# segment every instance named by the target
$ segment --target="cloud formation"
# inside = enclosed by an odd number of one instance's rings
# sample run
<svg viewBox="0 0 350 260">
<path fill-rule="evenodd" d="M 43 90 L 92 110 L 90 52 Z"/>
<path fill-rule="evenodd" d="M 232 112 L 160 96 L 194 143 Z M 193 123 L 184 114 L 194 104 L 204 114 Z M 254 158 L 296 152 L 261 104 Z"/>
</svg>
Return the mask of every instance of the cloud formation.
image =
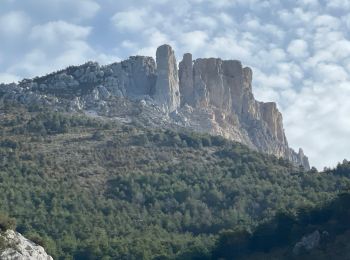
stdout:
<svg viewBox="0 0 350 260">
<path fill-rule="evenodd" d="M 2 38 L 8 37 L 11 38 L 20 35 L 25 32 L 25 31 L 30 25 L 30 19 L 24 12 L 18 11 L 10 11 L 0 17 L 0 32 L 3 37 Z"/>
<path fill-rule="evenodd" d="M 350 119 L 347 114 L 350 109 L 350 41 L 348 32 L 350 28 L 350 2 L 338 0 L 302 0 L 292 1 L 272 0 L 268 1 L 248 0 L 158 0 L 137 0 L 123 1 L 103 0 L 99 1 L 89 0 L 48 0 L 5 0 L 0 11 L 0 81 L 8 82 L 22 78 L 36 76 L 71 65 L 91 60 L 107 63 L 138 54 L 154 56 L 157 45 L 168 43 L 173 46 L 179 60 L 184 52 L 192 52 L 195 57 L 217 57 L 241 60 L 244 65 L 252 67 L 254 72 L 253 89 L 256 98 L 265 101 L 276 101 L 284 116 L 285 129 L 290 145 L 295 148 L 303 147 L 306 154 L 310 156 L 311 163 L 320 168 L 324 166 L 332 166 L 344 158 L 350 158 L 350 153 L 347 148 L 350 144 Z"/>
</svg>

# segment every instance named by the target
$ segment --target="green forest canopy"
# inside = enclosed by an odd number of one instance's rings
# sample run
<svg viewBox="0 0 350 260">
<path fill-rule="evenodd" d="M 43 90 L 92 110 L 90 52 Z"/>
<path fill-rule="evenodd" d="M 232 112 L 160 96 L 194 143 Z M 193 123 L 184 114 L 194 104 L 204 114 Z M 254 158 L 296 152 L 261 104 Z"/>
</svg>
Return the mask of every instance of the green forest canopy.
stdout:
<svg viewBox="0 0 350 260">
<path fill-rule="evenodd" d="M 93 118 L 78 114 L 67 114 L 51 112 L 29 112 L 21 107 L 11 107 L 0 112 L 4 116 L 0 123 L 0 211 L 16 219 L 17 230 L 42 245 L 56 259 L 188 259 L 209 257 L 215 248 L 220 233 L 226 230 L 246 230 L 250 235 L 260 223 L 268 221 L 279 212 L 288 210 L 288 214 L 295 216 L 301 207 L 312 208 L 333 199 L 341 192 L 348 190 L 350 186 L 349 163 L 339 164 L 337 169 L 319 173 L 314 169 L 308 173 L 285 160 L 255 152 L 240 144 L 217 137 L 185 131 L 176 131 L 144 128 L 137 123 L 124 124 L 113 121 Z"/>
</svg>

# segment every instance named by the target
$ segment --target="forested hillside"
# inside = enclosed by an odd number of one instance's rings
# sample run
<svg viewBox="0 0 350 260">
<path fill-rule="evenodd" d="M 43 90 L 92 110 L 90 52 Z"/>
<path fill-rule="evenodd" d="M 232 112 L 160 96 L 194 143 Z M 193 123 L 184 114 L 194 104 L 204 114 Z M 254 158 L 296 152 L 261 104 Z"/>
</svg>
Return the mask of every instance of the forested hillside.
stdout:
<svg viewBox="0 0 350 260">
<path fill-rule="evenodd" d="M 340 194 L 338 198 L 322 207 L 310 208 L 300 208 L 295 216 L 286 212 L 280 212 L 271 220 L 257 227 L 252 233 L 248 232 L 244 229 L 239 229 L 227 231 L 221 233 L 212 255 L 213 259 L 242 259 L 252 260 L 267 259 L 271 260 L 286 259 L 311 260 L 322 260 L 329 259 L 340 260 L 349 259 L 350 251 L 349 238 L 350 240 L 350 193 Z M 347 174 L 350 174 L 350 164 L 340 166 L 347 169 Z M 333 173 L 337 173 L 339 168 Z"/>
<path fill-rule="evenodd" d="M 0 211 L 17 220 L 17 230 L 29 238 L 42 244 L 48 253 L 56 259 L 177 259 L 210 258 L 217 248 L 219 235 L 225 230 L 245 230 L 251 234 L 260 223 L 270 220 L 277 212 L 286 211 L 293 216 L 297 214 L 299 208 L 310 208 L 322 205 L 350 187 L 350 175 L 347 161 L 335 170 L 319 173 L 314 169 L 308 172 L 294 166 L 285 160 L 252 151 L 242 145 L 219 137 L 199 134 L 190 132 L 145 128 L 136 121 L 128 124 L 110 119 L 86 116 L 82 114 L 66 114 L 34 108 L 29 111 L 23 107 L 6 105 L 0 111 Z"/>
</svg>

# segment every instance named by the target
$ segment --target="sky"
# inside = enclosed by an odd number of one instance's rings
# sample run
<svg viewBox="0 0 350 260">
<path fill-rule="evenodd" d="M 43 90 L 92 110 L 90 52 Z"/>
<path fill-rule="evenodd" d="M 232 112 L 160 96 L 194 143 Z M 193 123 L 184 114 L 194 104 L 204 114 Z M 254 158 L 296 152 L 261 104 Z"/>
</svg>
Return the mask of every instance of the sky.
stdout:
<svg viewBox="0 0 350 260">
<path fill-rule="evenodd" d="M 131 55 L 140 55 L 155 56 L 156 47 L 165 43 L 170 44 L 174 49 L 179 62 L 184 52 L 191 52 L 195 58 L 204 57 L 216 57 L 240 60 L 243 65 L 253 68 L 253 91 L 256 98 L 261 101 L 275 101 L 283 115 L 284 125 L 289 145 L 296 150 L 301 146 L 312 164 L 322 171 L 324 166 L 334 166 L 345 158 L 350 160 L 350 0 L 175 0 L 130 0 L 126 1 L 104 0 L 0 0 L 0 82 L 10 82 L 41 75 L 72 65 L 78 65 L 90 60 L 106 64 L 125 59 Z"/>
</svg>

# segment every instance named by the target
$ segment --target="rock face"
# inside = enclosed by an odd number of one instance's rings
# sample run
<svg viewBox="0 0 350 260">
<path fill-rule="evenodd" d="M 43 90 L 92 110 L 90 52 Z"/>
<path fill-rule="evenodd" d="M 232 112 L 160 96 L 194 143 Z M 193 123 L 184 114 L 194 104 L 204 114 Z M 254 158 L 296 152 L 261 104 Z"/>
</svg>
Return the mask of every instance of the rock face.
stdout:
<svg viewBox="0 0 350 260">
<path fill-rule="evenodd" d="M 309 169 L 309 163 L 307 158 L 300 149 L 298 154 L 288 147 L 287 140 L 284 133 L 282 115 L 278 110 L 276 104 L 272 102 L 265 103 L 256 101 L 252 92 L 252 78 L 253 74 L 251 69 L 247 67 L 243 68 L 241 62 L 233 60 L 224 61 L 220 59 L 208 58 L 210 59 L 198 59 L 192 62 L 192 56 L 186 53 L 179 65 L 181 106 L 188 105 L 201 110 L 206 109 L 213 122 L 212 129 L 218 129 L 217 132 L 222 134 L 227 137 L 241 142 L 255 149 L 282 157 L 287 158 L 297 164 L 303 165 L 307 169 Z"/>
<path fill-rule="evenodd" d="M 236 60 L 223 60 L 216 58 L 197 59 L 193 61 L 191 53 L 184 54 L 178 70 L 174 50 L 168 45 L 162 45 L 156 51 L 156 63 L 152 57 L 133 56 L 126 60 L 105 66 L 92 62 L 79 66 L 71 66 L 64 70 L 39 78 L 22 80 L 19 84 L 0 85 L 0 103 L 9 100 L 19 102 L 30 106 L 34 104 L 52 106 L 56 109 L 65 109 L 69 111 L 93 111 L 100 115 L 117 116 L 125 116 L 125 101 L 136 102 L 131 114 L 136 118 L 146 117 L 159 127 L 187 127 L 195 131 L 204 132 L 216 135 L 220 135 L 247 145 L 253 149 L 288 159 L 294 163 L 310 169 L 308 159 L 300 148 L 299 154 L 289 148 L 287 140 L 284 133 L 282 116 L 274 102 L 263 103 L 255 100 L 252 90 L 252 81 L 253 73 L 250 68 L 242 66 L 241 62 Z M 138 107 L 137 102 L 141 102 L 142 106 Z"/>
<path fill-rule="evenodd" d="M 183 59 L 179 64 L 179 81 L 182 83 L 178 86 L 180 87 L 181 99 L 181 106 L 184 106 L 185 104 L 189 105 L 193 105 L 194 95 L 193 71 L 193 66 L 192 55 L 193 54 L 188 53 L 184 54 Z"/>
<path fill-rule="evenodd" d="M 154 98 L 157 103 L 167 111 L 171 112 L 175 110 L 179 107 L 180 103 L 179 83 L 177 65 L 176 60 L 173 49 L 168 45 L 163 45 L 158 48 L 156 53 L 157 69 L 157 78 Z"/>
<path fill-rule="evenodd" d="M 9 247 L 0 253 L 0 259 L 5 260 L 53 260 L 53 258 L 46 253 L 43 247 L 37 245 L 31 241 L 27 239 L 20 234 L 11 230 L 7 230 L 1 237 L 5 238 L 5 240 Z"/>
</svg>

